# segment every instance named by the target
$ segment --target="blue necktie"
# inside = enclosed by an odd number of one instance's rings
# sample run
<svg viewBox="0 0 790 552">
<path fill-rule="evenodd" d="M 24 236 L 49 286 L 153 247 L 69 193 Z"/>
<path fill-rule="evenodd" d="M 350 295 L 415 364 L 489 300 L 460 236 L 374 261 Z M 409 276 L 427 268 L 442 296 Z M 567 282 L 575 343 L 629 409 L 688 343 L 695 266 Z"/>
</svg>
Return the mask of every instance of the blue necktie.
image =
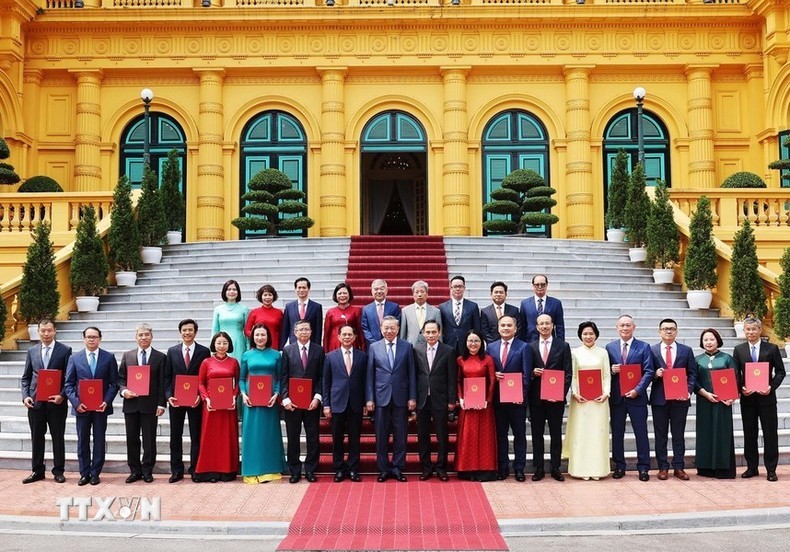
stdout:
<svg viewBox="0 0 790 552">
<path fill-rule="evenodd" d="M 757 362 L 757 356 L 756 347 L 757 346 L 753 345 L 751 347 L 751 356 L 752 362 Z"/>
<path fill-rule="evenodd" d="M 395 360 L 394 352 L 393 349 L 394 343 L 392 342 L 388 342 L 388 350 L 387 354 L 391 369 L 394 368 Z"/>
<path fill-rule="evenodd" d="M 537 313 L 539 316 L 543 314 L 544 311 L 543 300 L 544 299 L 540 298 L 538 299 L 537 312 Z"/>
<path fill-rule="evenodd" d="M 141 353 L 141 363 L 142 365 L 146 365 L 147 363 L 147 355 L 146 350 L 142 350 Z"/>
<path fill-rule="evenodd" d="M 92 376 L 95 376 L 96 368 L 96 356 L 95 352 L 91 352 L 89 355 L 89 364 Z"/>
</svg>

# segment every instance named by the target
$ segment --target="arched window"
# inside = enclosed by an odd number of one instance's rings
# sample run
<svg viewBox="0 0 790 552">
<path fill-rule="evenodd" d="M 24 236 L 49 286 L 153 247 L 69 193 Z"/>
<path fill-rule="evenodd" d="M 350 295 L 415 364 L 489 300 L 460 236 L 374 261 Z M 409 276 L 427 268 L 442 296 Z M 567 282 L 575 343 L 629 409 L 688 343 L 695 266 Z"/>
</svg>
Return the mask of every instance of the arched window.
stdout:
<svg viewBox="0 0 790 552">
<path fill-rule="evenodd" d="M 239 187 L 239 196 L 247 192 L 247 183 L 257 172 L 269 168 L 280 170 L 290 178 L 294 188 L 307 194 L 306 161 L 307 141 L 305 132 L 300 122 L 290 114 L 277 110 L 263 112 L 248 122 L 242 131 L 241 144 L 241 181 Z M 296 230 L 294 231 L 281 231 L 280 235 L 306 236 L 306 230 Z M 255 236 L 255 232 L 242 232 L 242 238 Z M 240 206 L 244 206 L 244 201 L 240 199 Z"/>
<path fill-rule="evenodd" d="M 185 134 L 179 123 L 169 116 L 161 113 L 150 112 L 149 137 L 150 167 L 161 179 L 162 165 L 167 158 L 169 152 L 174 149 L 178 150 L 182 178 L 181 189 L 186 198 L 186 153 Z M 139 188 L 142 180 L 145 131 L 144 115 L 139 115 L 132 120 L 123 131 L 121 137 L 120 174 L 128 177 L 131 181 L 133 187 Z"/>
<path fill-rule="evenodd" d="M 790 159 L 790 146 L 785 145 L 790 142 L 790 130 L 786 130 L 779 133 L 778 137 L 779 147 L 779 159 L 784 160 Z M 785 169 L 780 171 L 780 178 L 779 183 L 780 187 L 785 188 L 790 187 L 790 170 Z"/>
<path fill-rule="evenodd" d="M 482 200 L 484 204 L 491 201 L 491 192 L 500 187 L 505 176 L 516 169 L 532 169 L 546 179 L 546 185 L 550 187 L 549 176 L 549 163 L 548 134 L 542 122 L 532 114 L 522 110 L 508 110 L 498 114 L 491 119 L 483 131 L 483 146 L 482 150 L 483 166 Z M 550 229 L 543 226 L 525 228 L 527 233 L 548 234 Z M 484 220 L 500 218 L 506 216 L 484 213 Z"/>
<path fill-rule="evenodd" d="M 617 154 L 621 148 L 629 154 L 629 172 L 638 162 L 638 127 L 637 108 L 631 108 L 620 112 L 613 117 L 606 126 L 604 134 L 604 151 L 605 187 L 607 187 Z M 643 114 L 645 169 L 647 185 L 654 186 L 657 180 L 662 180 L 671 188 L 670 173 L 669 136 L 664 123 L 654 114 L 645 110 Z"/>
</svg>

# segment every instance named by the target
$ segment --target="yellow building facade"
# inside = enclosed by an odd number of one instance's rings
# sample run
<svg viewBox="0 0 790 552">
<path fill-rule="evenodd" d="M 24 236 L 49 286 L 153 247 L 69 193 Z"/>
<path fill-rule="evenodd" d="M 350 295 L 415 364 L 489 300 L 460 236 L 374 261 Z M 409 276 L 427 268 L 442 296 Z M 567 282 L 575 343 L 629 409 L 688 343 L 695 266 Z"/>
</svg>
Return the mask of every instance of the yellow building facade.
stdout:
<svg viewBox="0 0 790 552">
<path fill-rule="evenodd" d="M 602 239 L 609 164 L 619 146 L 636 155 L 634 87 L 645 87 L 646 159 L 651 179 L 663 178 L 675 189 L 701 190 L 718 187 L 725 177 L 737 171 L 755 171 L 773 188 L 781 188 L 781 178 L 766 165 L 781 156 L 780 133 L 790 128 L 789 1 L 675 2 L 459 0 L 340 0 L 328 5 L 322 0 L 194 0 L 84 0 L 39 0 L 0 0 L 0 130 L 11 148 L 10 161 L 23 178 L 43 174 L 54 177 L 67 192 L 111 191 L 121 175 L 139 171 L 143 87 L 152 89 L 153 145 L 159 154 L 175 146 L 181 149 L 188 212 L 185 239 L 191 241 L 238 239 L 239 233 L 230 221 L 238 216 L 249 176 L 266 165 L 283 169 L 307 195 L 308 215 L 315 220 L 309 236 L 341 236 L 376 233 L 482 235 L 482 206 L 505 173 L 520 167 L 537 169 L 556 191 L 554 238 Z"/>
</svg>

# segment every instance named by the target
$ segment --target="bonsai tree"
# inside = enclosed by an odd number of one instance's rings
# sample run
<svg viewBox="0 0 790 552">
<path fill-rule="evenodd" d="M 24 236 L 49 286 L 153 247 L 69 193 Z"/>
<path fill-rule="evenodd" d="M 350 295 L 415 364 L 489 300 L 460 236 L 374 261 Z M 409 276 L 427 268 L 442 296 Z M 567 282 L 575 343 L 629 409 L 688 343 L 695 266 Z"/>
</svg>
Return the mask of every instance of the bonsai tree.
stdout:
<svg viewBox="0 0 790 552">
<path fill-rule="evenodd" d="M 713 288 L 717 282 L 716 268 L 717 264 L 715 244 L 713 237 L 713 226 L 710 200 L 704 195 L 699 198 L 696 210 L 691 218 L 689 243 L 683 267 L 683 277 L 688 290 L 705 290 Z"/>
<path fill-rule="evenodd" d="M 627 191 L 627 197 L 625 209 L 626 238 L 634 248 L 643 247 L 647 242 L 647 217 L 650 207 L 650 200 L 646 192 L 645 187 L 646 180 L 643 166 L 640 162 L 631 174 Z"/>
<path fill-rule="evenodd" d="M 521 213 L 525 194 L 528 188 L 530 177 L 526 170 L 518 169 L 505 176 L 500 187 L 491 193 L 492 201 L 486 203 L 483 207 L 483 212 L 498 215 L 505 215 L 507 218 L 496 218 L 483 221 L 483 228 L 489 233 L 513 234 L 518 233 L 522 226 L 518 217 Z"/>
<path fill-rule="evenodd" d="M 140 249 L 140 236 L 131 201 L 131 183 L 126 176 L 120 178 L 114 192 L 111 214 L 111 225 L 108 236 L 109 252 L 109 261 L 114 270 L 127 271 L 137 271 L 141 264 Z"/>
<path fill-rule="evenodd" d="M 549 211 L 558 203 L 550 196 L 556 193 L 556 190 L 545 184 L 545 180 L 536 172 L 528 169 L 525 170 L 527 187 L 522 206 L 523 215 L 520 222 L 525 226 L 550 226 L 558 222 L 560 219 Z"/>
<path fill-rule="evenodd" d="M 70 282 L 75 295 L 82 296 L 95 296 L 106 289 L 109 272 L 109 265 L 106 258 L 103 243 L 97 232 L 96 225 L 96 213 L 93 206 L 87 206 L 82 209 L 81 217 L 76 230 L 76 237 L 70 269 Z"/>
<path fill-rule="evenodd" d="M 672 206 L 669 200 L 669 193 L 664 182 L 659 181 L 656 188 L 654 201 L 650 205 L 647 228 L 647 246 L 646 257 L 647 263 L 655 268 L 664 269 L 672 268 L 679 260 L 679 236 L 677 227 L 674 220 L 674 214 Z"/>
<path fill-rule="evenodd" d="M 21 193 L 58 193 L 63 192 L 62 187 L 53 179 L 47 176 L 40 175 L 29 178 L 16 190 Z"/>
<path fill-rule="evenodd" d="M 10 157 L 10 150 L 4 138 L 0 137 L 0 185 L 13 185 L 18 183 L 20 179 L 13 166 L 1 161 Z"/>
<path fill-rule="evenodd" d="M 721 186 L 723 188 L 766 188 L 767 186 L 760 176 L 751 172 L 743 171 L 734 173 L 725 179 Z M 772 168 L 769 164 L 769 168 Z"/>
<path fill-rule="evenodd" d="M 749 221 L 745 219 L 742 226 L 734 236 L 730 282 L 730 296 L 731 306 L 736 320 L 742 320 L 749 316 L 761 318 L 766 314 L 767 310 L 765 293 L 758 272 L 758 261 L 753 230 Z"/>
<path fill-rule="evenodd" d="M 625 210 L 629 180 L 628 167 L 627 169 L 628 154 L 622 149 L 618 151 L 612 174 L 608 190 L 607 205 L 607 209 L 605 217 L 605 221 L 608 228 L 618 229 L 624 227 L 625 217 Z"/>
<path fill-rule="evenodd" d="M 248 202 L 241 210 L 246 216 L 239 217 L 233 220 L 232 224 L 243 231 L 262 231 L 267 235 L 276 235 L 281 231 L 301 230 L 312 227 L 314 223 L 312 219 L 304 215 L 307 209 L 304 192 L 293 188 L 290 178 L 284 173 L 278 170 L 269 168 L 258 172 L 248 182 L 249 191 L 242 195 L 242 200 Z M 286 214 L 297 216 L 285 217 Z"/>
<path fill-rule="evenodd" d="M 24 265 L 19 295 L 19 315 L 28 324 L 33 324 L 44 318 L 55 319 L 59 309 L 60 297 L 54 263 L 54 256 L 53 245 L 50 239 L 51 228 L 48 222 L 41 222 L 34 229 L 32 233 L 33 240 L 28 248 L 26 261 Z"/>
<path fill-rule="evenodd" d="M 774 328 L 778 337 L 786 341 L 790 341 L 790 248 L 786 248 L 780 260 L 780 265 L 782 272 L 778 278 L 779 296 L 776 300 L 774 310 Z"/>
<path fill-rule="evenodd" d="M 137 208 L 137 222 L 141 245 L 145 247 L 158 247 L 164 242 L 167 230 L 164 207 L 158 185 L 157 175 L 151 170 L 149 166 L 145 164 L 144 168 L 141 188 L 142 192 Z"/>
<path fill-rule="evenodd" d="M 181 171 L 179 165 L 179 155 L 177 150 L 173 149 L 168 154 L 167 160 L 163 164 L 162 170 L 161 189 L 162 202 L 164 207 L 165 221 L 166 230 L 171 231 L 181 231 L 185 226 L 186 211 L 185 200 L 180 188 L 182 177 Z"/>
</svg>

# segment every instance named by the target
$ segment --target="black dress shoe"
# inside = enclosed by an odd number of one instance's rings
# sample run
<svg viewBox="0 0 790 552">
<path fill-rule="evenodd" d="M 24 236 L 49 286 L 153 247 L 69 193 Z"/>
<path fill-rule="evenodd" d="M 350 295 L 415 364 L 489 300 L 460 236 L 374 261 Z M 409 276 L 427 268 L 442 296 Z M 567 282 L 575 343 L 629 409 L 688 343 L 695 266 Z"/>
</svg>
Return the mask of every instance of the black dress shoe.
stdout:
<svg viewBox="0 0 790 552">
<path fill-rule="evenodd" d="M 100 477 L 97 475 L 90 477 L 90 485 L 95 486 L 99 485 L 101 481 L 100 482 Z"/>
<path fill-rule="evenodd" d="M 147 483 L 152 483 L 154 480 L 152 474 L 145 474 L 143 477 L 144 482 Z"/>
<path fill-rule="evenodd" d="M 406 477 L 402 472 L 399 471 L 393 474 L 393 478 L 400 482 L 407 482 L 407 478 Z"/>
<path fill-rule="evenodd" d="M 433 474 L 433 471 L 429 470 L 424 470 L 419 477 L 420 482 L 421 481 L 425 481 L 431 478 Z"/>
<path fill-rule="evenodd" d="M 559 481 L 561 482 L 565 480 L 564 476 L 563 475 L 560 471 L 559 469 L 554 469 L 552 470 L 551 471 L 551 476 L 554 480 Z"/>
<path fill-rule="evenodd" d="M 307 472 L 305 475 L 306 480 L 311 483 L 313 483 L 317 481 L 317 478 L 313 472 Z"/>
<path fill-rule="evenodd" d="M 449 478 L 446 472 L 444 471 L 437 471 L 438 479 L 439 477 L 440 481 L 445 482 L 449 481 Z"/>
<path fill-rule="evenodd" d="M 57 484 L 58 483 L 62 484 L 66 482 L 66 478 L 61 474 L 57 474 L 55 475 L 54 476 L 54 480 Z"/>
<path fill-rule="evenodd" d="M 499 481 L 505 480 L 508 478 L 509 474 L 507 471 L 501 471 L 497 473 L 497 480 L 501 480 Z"/>
<path fill-rule="evenodd" d="M 27 484 L 36 482 L 45 479 L 45 475 L 42 473 L 32 473 L 22 481 L 23 484 Z"/>
<path fill-rule="evenodd" d="M 545 472 L 543 468 L 537 468 L 531 478 L 531 480 L 536 482 L 542 480 L 545 476 Z"/>
<path fill-rule="evenodd" d="M 168 482 L 171 483 L 175 483 L 183 479 L 184 476 L 183 473 L 174 473 L 169 477 Z"/>
<path fill-rule="evenodd" d="M 301 479 L 301 474 L 292 474 L 289 479 L 289 482 L 292 484 L 298 483 Z"/>
<path fill-rule="evenodd" d="M 380 472 L 377 478 L 377 482 L 385 482 L 388 478 L 389 477 L 388 473 L 384 472 Z"/>
<path fill-rule="evenodd" d="M 136 473 L 132 474 L 126 478 L 125 483 L 130 484 L 142 479 L 143 478 L 142 474 Z"/>
<path fill-rule="evenodd" d="M 348 475 L 349 479 L 353 482 L 361 482 L 361 478 L 358 472 L 354 471 L 350 471 Z"/>
<path fill-rule="evenodd" d="M 646 471 L 640 471 L 639 474 L 639 480 L 643 482 L 644 482 L 648 481 L 650 477 L 648 472 Z"/>
<path fill-rule="evenodd" d="M 625 470 L 617 469 L 615 469 L 612 476 L 613 479 L 619 479 L 623 478 L 625 474 Z"/>
<path fill-rule="evenodd" d="M 767 476 L 767 480 L 771 482 L 775 482 L 778 481 L 778 478 L 776 473 L 774 472 L 768 472 Z"/>
<path fill-rule="evenodd" d="M 517 482 L 524 482 L 526 479 L 524 472 L 520 470 L 516 470 L 514 475 Z"/>
<path fill-rule="evenodd" d="M 339 483 L 343 481 L 345 478 L 345 474 L 343 471 L 339 471 L 335 473 L 333 480 L 335 483 Z"/>
<path fill-rule="evenodd" d="M 751 478 L 756 476 L 760 474 L 759 473 L 757 469 L 752 469 L 750 468 L 748 469 L 742 473 L 741 477 L 744 478 Z"/>
<path fill-rule="evenodd" d="M 91 478 L 88 476 L 81 476 L 78 482 L 78 486 L 84 486 L 88 484 L 90 482 Z"/>
</svg>

